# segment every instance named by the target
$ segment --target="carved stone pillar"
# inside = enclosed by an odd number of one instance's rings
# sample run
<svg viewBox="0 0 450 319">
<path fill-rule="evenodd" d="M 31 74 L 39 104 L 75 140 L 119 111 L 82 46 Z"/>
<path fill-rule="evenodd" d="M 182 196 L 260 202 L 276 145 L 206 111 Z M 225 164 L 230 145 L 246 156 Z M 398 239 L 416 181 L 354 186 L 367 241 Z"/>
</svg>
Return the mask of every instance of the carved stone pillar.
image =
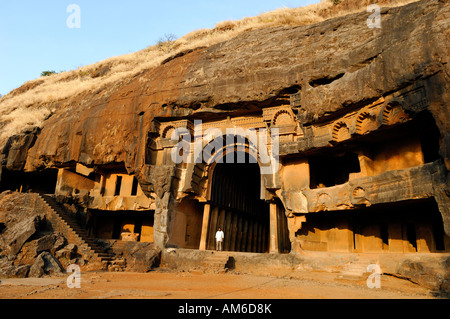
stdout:
<svg viewBox="0 0 450 319">
<path fill-rule="evenodd" d="M 169 239 L 168 230 L 168 219 L 170 199 L 170 193 L 165 193 L 162 199 L 158 197 L 156 199 L 156 205 L 154 225 L 154 242 L 155 246 L 161 249 L 164 249 Z"/>
<path fill-rule="evenodd" d="M 238 236 L 238 221 L 239 217 L 237 212 L 233 212 L 231 228 L 231 241 L 230 250 L 232 251 L 236 251 L 237 240 Z"/>
<path fill-rule="evenodd" d="M 175 174 L 175 166 L 163 166 L 145 165 L 135 172 L 141 186 L 142 190 L 147 197 L 152 197 L 153 193 L 156 195 L 155 204 L 154 237 L 154 243 L 157 248 L 164 249 L 169 241 L 169 213 L 172 209 L 174 199 L 171 194 L 172 179 Z"/>
<path fill-rule="evenodd" d="M 279 253 L 278 244 L 278 237 L 277 208 L 276 203 L 270 203 L 270 253 Z"/>
<path fill-rule="evenodd" d="M 208 233 L 210 216 L 211 209 L 211 205 L 209 204 L 205 204 L 203 216 L 202 228 L 201 235 L 200 245 L 199 250 L 206 250 L 207 246 Z"/>
<path fill-rule="evenodd" d="M 211 213 L 209 229 L 209 234 L 208 236 L 206 249 L 210 249 L 214 250 L 215 248 L 215 236 L 217 229 L 218 225 L 219 207 L 215 206 L 212 210 Z"/>
<path fill-rule="evenodd" d="M 296 216 L 292 215 L 292 216 L 288 218 L 287 223 L 288 221 L 289 237 L 289 238 L 291 242 L 291 248 L 292 252 L 298 253 L 301 252 L 301 245 L 299 241 L 297 240 L 296 236 L 296 232 L 302 228 L 302 223 L 306 222 L 306 217 L 304 216 Z"/>
</svg>

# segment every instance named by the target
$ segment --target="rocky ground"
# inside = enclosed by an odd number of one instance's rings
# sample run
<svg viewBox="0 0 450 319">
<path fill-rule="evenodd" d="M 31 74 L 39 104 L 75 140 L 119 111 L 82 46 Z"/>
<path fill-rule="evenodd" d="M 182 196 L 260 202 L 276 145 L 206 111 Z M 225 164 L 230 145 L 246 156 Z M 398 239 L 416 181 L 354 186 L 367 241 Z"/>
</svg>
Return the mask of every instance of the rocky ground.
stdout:
<svg viewBox="0 0 450 319">
<path fill-rule="evenodd" d="M 3 227 L 0 237 L 0 299 L 126 299 L 130 298 L 159 299 L 261 299 L 289 299 L 316 298 L 327 299 L 356 298 L 385 299 L 410 298 L 419 299 L 445 298 L 444 291 L 448 291 L 448 257 L 426 259 L 418 256 L 399 263 L 392 261 L 393 271 L 389 271 L 389 264 L 383 265 L 384 274 L 381 279 L 381 289 L 369 289 L 365 280 L 348 280 L 338 279 L 340 268 L 335 265 L 326 266 L 339 259 L 337 255 L 332 258 L 318 255 L 280 256 L 275 260 L 273 255 L 249 254 L 235 255 L 239 267 L 231 267 L 227 273 L 215 273 L 215 269 L 196 267 L 209 253 L 191 250 L 168 250 L 164 255 L 164 264 L 148 272 L 154 262 L 154 251 L 149 247 L 142 247 L 126 243 L 120 247 L 114 247 L 126 260 L 126 272 L 116 272 L 98 271 L 102 268 L 91 267 L 87 256 L 80 255 L 78 247 L 66 239 L 62 234 L 49 230 L 45 217 L 32 205 L 25 205 L 26 197 L 8 193 L 0 198 L 0 221 Z M 66 273 L 67 265 L 78 264 L 81 268 L 81 288 L 68 289 L 66 281 L 70 274 Z M 292 264 L 302 264 L 302 268 L 293 268 Z"/>
<path fill-rule="evenodd" d="M 36 196 L 29 196 L 25 194 L 10 192 L 5 192 L 0 195 L 0 224 L 2 228 L 0 232 L 0 278 L 36 278 L 40 277 L 65 274 L 68 265 L 73 264 L 84 266 L 88 263 L 89 256 L 83 256 L 79 250 L 77 245 L 70 243 L 64 235 L 54 230 L 45 213 L 36 203 Z"/>
<path fill-rule="evenodd" d="M 0 299 L 188 299 L 339 299 L 430 299 L 447 298 L 406 280 L 383 275 L 381 279 L 381 288 L 369 289 L 365 281 L 341 280 L 336 278 L 336 273 L 309 271 L 298 271 L 285 274 L 271 275 L 241 274 L 232 271 L 224 274 L 207 273 L 200 271 L 183 272 L 161 269 L 157 269 L 149 273 L 113 272 L 89 272 L 81 274 L 81 288 L 68 289 L 66 281 L 68 276 L 62 276 L 39 278 L 11 279 L 3 279 L 0 288 Z"/>
</svg>

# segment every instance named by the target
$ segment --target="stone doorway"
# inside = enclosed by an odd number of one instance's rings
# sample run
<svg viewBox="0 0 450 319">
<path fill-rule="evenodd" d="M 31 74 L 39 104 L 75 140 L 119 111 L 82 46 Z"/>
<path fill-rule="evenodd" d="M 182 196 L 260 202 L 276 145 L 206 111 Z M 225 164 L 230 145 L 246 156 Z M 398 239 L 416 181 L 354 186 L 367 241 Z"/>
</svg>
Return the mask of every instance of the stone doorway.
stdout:
<svg viewBox="0 0 450 319">
<path fill-rule="evenodd" d="M 87 227 L 90 236 L 100 239 L 115 240 L 127 240 L 141 242 L 154 242 L 153 236 L 154 226 L 154 211 L 111 211 L 89 210 L 89 221 Z"/>
<path fill-rule="evenodd" d="M 444 233 L 443 221 L 436 202 L 432 199 L 419 200 L 377 205 L 365 208 L 360 208 L 353 211 L 332 211 L 306 215 L 306 221 L 301 229 L 296 234 L 296 238 L 300 243 L 303 250 L 312 251 L 344 252 L 355 253 L 448 253 L 450 249 L 450 237 Z"/>
<path fill-rule="evenodd" d="M 205 211 L 209 208 L 209 220 L 205 245 L 208 250 L 215 250 L 215 234 L 219 226 L 224 231 L 225 237 L 223 248 L 226 251 L 230 251 L 264 253 L 269 252 L 270 216 L 270 206 L 266 201 L 261 199 L 261 177 L 259 164 L 250 162 L 248 155 L 245 163 L 227 163 L 224 156 L 224 163 L 216 163 L 213 169 L 210 192 L 210 200 Z"/>
</svg>

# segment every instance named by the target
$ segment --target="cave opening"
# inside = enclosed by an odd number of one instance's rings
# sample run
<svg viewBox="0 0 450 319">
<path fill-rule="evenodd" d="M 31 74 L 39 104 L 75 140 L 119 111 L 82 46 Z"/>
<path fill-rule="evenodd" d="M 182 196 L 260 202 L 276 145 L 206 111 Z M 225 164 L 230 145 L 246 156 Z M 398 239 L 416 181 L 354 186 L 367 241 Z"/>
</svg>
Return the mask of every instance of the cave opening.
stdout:
<svg viewBox="0 0 450 319">
<path fill-rule="evenodd" d="M 8 190 L 26 193 L 54 194 L 55 192 L 57 182 L 58 170 L 56 169 L 50 169 L 39 171 L 34 172 L 12 171 L 3 169 L 1 173 L 0 191 L 4 191 Z"/>
<path fill-rule="evenodd" d="M 441 134 L 431 113 L 426 111 L 419 114 L 417 120 L 418 124 L 417 125 L 420 137 L 421 146 L 425 163 L 431 163 L 441 158 L 439 153 L 441 140 Z"/>
<path fill-rule="evenodd" d="M 122 181 L 123 177 L 121 176 L 117 176 L 116 179 L 115 189 L 114 196 L 119 196 L 120 194 L 122 183 Z"/>
<path fill-rule="evenodd" d="M 307 221 L 297 233 L 296 236 L 304 250 L 368 253 L 375 252 L 406 253 L 423 253 L 448 252 L 450 248 L 450 237 L 445 234 L 442 216 L 434 199 L 418 200 L 387 204 L 374 205 L 370 207 L 360 208 L 350 211 L 333 211 L 308 215 Z"/>
<path fill-rule="evenodd" d="M 110 240 L 122 240 L 129 234 L 133 234 L 136 241 L 141 242 L 153 242 L 154 215 L 155 211 L 113 211 L 91 210 L 89 212 L 89 222 L 87 226 L 87 229 L 90 235 L 95 238 Z"/>
<path fill-rule="evenodd" d="M 358 155 L 352 152 L 347 152 L 339 155 L 328 155 L 326 154 L 313 156 L 309 158 L 310 172 L 310 188 L 313 189 L 336 186 L 344 184 L 349 181 L 349 177 L 351 173 L 356 173 L 361 172 L 361 169 Z"/>
<path fill-rule="evenodd" d="M 135 177 L 133 177 L 133 181 L 132 186 L 131 196 L 137 196 L 139 184 L 137 178 Z"/>
<path fill-rule="evenodd" d="M 207 249 L 214 249 L 215 245 L 215 234 L 219 226 L 224 231 L 225 235 L 223 247 L 224 251 L 233 251 L 263 253 L 268 252 L 269 248 L 269 244 L 270 218 L 269 213 L 270 209 L 269 205 L 266 201 L 261 199 L 261 180 L 260 167 L 251 157 L 248 153 L 242 154 L 236 153 L 239 158 L 245 158 L 245 163 L 237 163 L 227 162 L 227 157 L 224 157 L 224 163 L 217 163 L 214 168 L 211 189 L 211 218 L 210 216 L 208 243 Z"/>
</svg>

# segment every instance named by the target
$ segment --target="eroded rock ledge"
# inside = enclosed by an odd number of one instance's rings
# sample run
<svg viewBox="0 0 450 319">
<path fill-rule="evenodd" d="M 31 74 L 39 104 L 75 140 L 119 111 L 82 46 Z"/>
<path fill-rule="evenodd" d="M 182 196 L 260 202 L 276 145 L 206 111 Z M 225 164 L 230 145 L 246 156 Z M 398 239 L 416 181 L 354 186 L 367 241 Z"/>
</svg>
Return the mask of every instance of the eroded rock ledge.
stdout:
<svg viewBox="0 0 450 319">
<path fill-rule="evenodd" d="M 85 94 L 63 102 L 74 106 L 62 112 L 57 112 L 46 122 L 34 145 L 28 153 L 25 169 L 31 171 L 47 166 L 77 162 L 90 166 L 123 161 L 130 173 L 143 167 L 147 133 L 151 132 L 153 118 L 198 118 L 253 113 L 265 107 L 278 105 L 290 100 L 293 94 L 302 100 L 293 107 L 303 125 L 316 122 L 343 111 L 360 106 L 421 81 L 429 84 L 430 109 L 443 136 L 441 152 L 449 169 L 448 102 L 448 23 L 449 3 L 435 0 L 415 3 L 401 7 L 382 10 L 382 29 L 371 29 L 366 26 L 367 13 L 353 14 L 309 26 L 272 28 L 248 32 L 228 41 L 189 53 L 139 75 L 129 83 L 120 87 L 107 98 L 100 100 L 94 95 Z"/>
<path fill-rule="evenodd" d="M 57 111 L 38 129 L 10 138 L 1 155 L 2 183 L 9 183 L 9 189 L 21 191 L 25 183 L 31 191 L 76 199 L 92 222 L 89 229 L 98 238 L 117 241 L 124 231 L 157 249 L 174 248 L 201 250 L 214 249 L 214 233 L 219 225 L 228 228 L 224 249 L 241 252 L 285 254 L 293 258 L 305 251 L 360 253 L 373 253 L 388 256 L 424 253 L 442 260 L 439 267 L 445 267 L 450 249 L 449 126 L 449 43 L 450 3 L 443 1 L 427 0 L 396 8 L 382 9 L 382 28 L 373 30 L 366 25 L 367 13 L 352 14 L 309 26 L 268 28 L 246 32 L 228 41 L 173 57 L 157 67 L 146 70 L 125 84 L 111 87 L 109 96 L 86 93 L 52 106 Z M 195 134 L 195 120 L 204 120 L 202 151 L 211 145 L 205 129 L 257 128 L 259 137 L 279 128 L 279 171 L 263 174 L 264 164 L 228 169 L 208 160 L 177 164 L 170 158 L 177 141 L 170 138 L 178 127 Z M 423 275 L 416 260 L 405 263 L 392 273 Z M 231 142 L 234 154 L 240 146 L 249 154 L 250 142 Z M 446 287 L 448 274 L 444 271 L 438 282 Z M 227 153 L 221 148 L 210 154 L 219 157 Z M 137 253 L 136 259 L 156 260 Z M 42 170 L 49 178 L 40 179 Z"/>
</svg>

